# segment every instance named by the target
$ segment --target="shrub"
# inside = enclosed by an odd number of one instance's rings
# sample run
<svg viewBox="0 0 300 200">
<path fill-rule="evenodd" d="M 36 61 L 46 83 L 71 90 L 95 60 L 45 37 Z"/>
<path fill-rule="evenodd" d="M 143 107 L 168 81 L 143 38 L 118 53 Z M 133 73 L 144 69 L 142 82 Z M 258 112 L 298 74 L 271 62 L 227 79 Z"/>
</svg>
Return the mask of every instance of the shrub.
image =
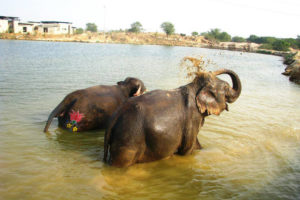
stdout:
<svg viewBox="0 0 300 200">
<path fill-rule="evenodd" d="M 198 36 L 199 35 L 198 32 L 195 31 L 190 34 L 193 36 Z"/>
<path fill-rule="evenodd" d="M 295 55 L 298 53 L 289 53 L 285 55 L 284 56 L 284 64 L 288 65 L 292 64 L 295 60 Z"/>
<path fill-rule="evenodd" d="M 201 33 L 201 35 L 203 35 L 206 39 L 214 41 L 226 42 L 231 41 L 231 36 L 226 32 L 221 32 L 220 29 L 216 28 L 215 29 L 211 29 L 211 30 L 207 32 Z"/>
<path fill-rule="evenodd" d="M 263 44 L 258 48 L 261 49 L 268 49 L 272 50 L 273 48 L 272 44 Z"/>
<path fill-rule="evenodd" d="M 274 50 L 281 51 L 289 51 L 290 43 L 287 42 L 283 40 L 276 40 L 272 45 Z"/>
<path fill-rule="evenodd" d="M 79 29 L 76 29 L 75 34 L 81 34 L 85 31 L 81 28 L 77 28 Z"/>
<path fill-rule="evenodd" d="M 272 52 L 271 51 L 261 50 L 257 50 L 256 53 L 267 54 L 272 54 Z"/>
</svg>

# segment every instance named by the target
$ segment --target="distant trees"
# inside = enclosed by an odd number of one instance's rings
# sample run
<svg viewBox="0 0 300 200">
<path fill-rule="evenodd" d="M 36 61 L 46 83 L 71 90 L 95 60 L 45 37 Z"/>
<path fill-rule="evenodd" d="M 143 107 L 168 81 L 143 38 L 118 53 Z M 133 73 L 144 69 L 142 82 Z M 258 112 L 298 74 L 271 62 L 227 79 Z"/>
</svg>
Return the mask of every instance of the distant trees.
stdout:
<svg viewBox="0 0 300 200">
<path fill-rule="evenodd" d="M 276 41 L 276 38 L 274 37 L 259 37 L 255 35 L 250 35 L 248 39 L 247 37 L 247 41 L 249 42 L 253 42 L 259 44 L 264 44 L 268 43 L 270 44 Z"/>
<path fill-rule="evenodd" d="M 94 23 L 87 23 L 86 26 L 86 31 L 97 32 L 97 25 Z"/>
<path fill-rule="evenodd" d="M 210 30 L 210 31 L 202 33 L 200 34 L 203 36 L 207 39 L 214 41 L 222 42 L 226 42 L 231 41 L 231 36 L 226 32 L 221 32 L 221 30 L 217 28 L 213 29 Z"/>
<path fill-rule="evenodd" d="M 174 25 L 170 22 L 165 22 L 160 25 L 162 26 L 160 26 L 167 35 L 168 36 L 174 33 L 175 31 Z"/>
<path fill-rule="evenodd" d="M 193 36 L 198 36 L 199 34 L 199 33 L 195 31 L 190 34 Z"/>
<path fill-rule="evenodd" d="M 138 33 L 142 31 L 143 30 L 142 25 L 140 22 L 137 21 L 131 24 L 131 28 L 127 30 L 130 32 Z"/>
<path fill-rule="evenodd" d="M 281 51 L 288 51 L 290 47 L 297 49 L 299 49 L 300 47 L 300 40 L 299 35 L 297 39 L 289 38 L 284 38 L 284 39 L 272 37 L 261 37 L 254 35 L 250 35 L 247 39 L 248 42 L 255 42 L 253 43 L 263 44 L 259 47 L 262 49 L 269 49 Z"/>
<path fill-rule="evenodd" d="M 292 45 L 286 41 L 282 40 L 276 40 L 273 44 L 272 42 L 272 46 L 274 50 L 281 51 L 289 51 L 289 47 Z"/>
<path fill-rule="evenodd" d="M 236 36 L 232 38 L 232 42 L 246 42 L 246 39 L 242 37 Z"/>
<path fill-rule="evenodd" d="M 75 32 L 75 34 L 81 34 L 85 31 L 81 28 L 77 28 Z"/>
</svg>

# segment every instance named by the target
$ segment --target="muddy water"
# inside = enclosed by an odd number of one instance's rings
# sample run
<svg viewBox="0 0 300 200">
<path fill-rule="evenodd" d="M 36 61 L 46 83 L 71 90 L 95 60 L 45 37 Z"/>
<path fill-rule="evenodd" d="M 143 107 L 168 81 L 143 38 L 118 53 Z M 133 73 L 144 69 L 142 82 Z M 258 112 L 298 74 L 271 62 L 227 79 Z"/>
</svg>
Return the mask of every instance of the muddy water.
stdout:
<svg viewBox="0 0 300 200">
<path fill-rule="evenodd" d="M 0 199 L 165 199 L 300 199 L 300 87 L 290 82 L 280 74 L 284 68 L 280 57 L 226 51 L 179 47 L 61 43 L 14 41 L 0 40 Z M 238 73 L 243 83 L 243 91 L 236 103 L 229 105 L 229 112 L 224 112 L 219 116 L 209 116 L 198 136 L 205 149 L 186 157 L 175 156 L 168 159 L 146 164 L 141 164 L 125 169 L 116 169 L 102 164 L 104 135 L 104 131 L 95 131 L 73 134 L 57 128 L 57 120 L 51 125 L 49 134 L 44 134 L 42 131 L 49 113 L 61 100 L 65 95 L 73 90 L 99 84 L 112 84 L 129 76 L 136 76 L 144 81 L 149 90 L 160 88 L 167 89 L 178 87 L 185 82 L 179 68 L 180 60 L 186 56 L 201 56 L 214 61 L 217 65 L 211 67 L 211 71 L 221 67 L 232 69 Z M 230 80 L 225 75 L 223 79 Z"/>
</svg>

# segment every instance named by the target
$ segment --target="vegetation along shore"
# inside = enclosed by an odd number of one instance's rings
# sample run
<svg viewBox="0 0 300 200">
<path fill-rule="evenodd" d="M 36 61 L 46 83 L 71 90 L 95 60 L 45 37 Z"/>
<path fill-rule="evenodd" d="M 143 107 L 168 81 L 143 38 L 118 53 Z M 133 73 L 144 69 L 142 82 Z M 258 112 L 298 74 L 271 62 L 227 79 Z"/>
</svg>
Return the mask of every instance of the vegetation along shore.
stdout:
<svg viewBox="0 0 300 200">
<path fill-rule="evenodd" d="M 239 36 L 231 37 L 228 33 L 223 32 L 219 29 L 211 29 L 210 31 L 199 34 L 198 32 L 192 32 L 191 35 L 181 34 L 175 34 L 174 25 L 169 22 L 162 23 L 161 28 L 166 33 L 149 33 L 143 32 L 142 25 L 138 22 L 131 24 L 131 29 L 105 32 L 97 32 L 97 26 L 93 23 L 88 23 L 86 29 L 79 28 L 73 34 L 25 33 L 0 33 L 0 39 L 21 40 L 35 40 L 42 41 L 65 42 L 107 43 L 120 44 L 153 45 L 180 46 L 208 48 L 220 49 L 238 51 L 259 53 L 275 55 L 284 57 L 283 61 L 287 66 L 283 74 L 289 76 L 289 80 L 294 82 L 300 84 L 300 35 L 296 39 L 290 38 L 281 39 L 273 37 L 260 37 L 255 35 L 251 35 L 247 38 L 237 37 Z"/>
</svg>

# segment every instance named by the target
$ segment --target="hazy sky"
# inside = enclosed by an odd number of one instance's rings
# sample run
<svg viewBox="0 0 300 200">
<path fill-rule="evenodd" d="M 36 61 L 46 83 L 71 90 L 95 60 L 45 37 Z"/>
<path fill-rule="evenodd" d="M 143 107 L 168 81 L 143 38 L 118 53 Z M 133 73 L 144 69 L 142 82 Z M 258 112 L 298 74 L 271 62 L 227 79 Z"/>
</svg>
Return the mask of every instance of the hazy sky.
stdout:
<svg viewBox="0 0 300 200">
<path fill-rule="evenodd" d="M 85 28 L 86 22 L 95 22 L 100 30 L 117 30 L 130 28 L 130 24 L 138 20 L 147 32 L 161 32 L 160 25 L 162 22 L 169 21 L 173 23 L 175 27 L 176 33 L 184 33 L 189 34 L 193 31 L 201 32 L 205 32 L 213 28 L 219 28 L 223 31 L 227 32 L 232 36 L 240 36 L 247 37 L 251 34 L 262 36 L 291 37 L 296 38 L 300 33 L 300 0 L 180 0 L 149 0 L 145 1 L 141 0 L 8 0 L 0 0 L 0 15 L 21 17 L 21 21 L 33 21 L 52 20 L 73 22 L 74 26 Z"/>
</svg>

